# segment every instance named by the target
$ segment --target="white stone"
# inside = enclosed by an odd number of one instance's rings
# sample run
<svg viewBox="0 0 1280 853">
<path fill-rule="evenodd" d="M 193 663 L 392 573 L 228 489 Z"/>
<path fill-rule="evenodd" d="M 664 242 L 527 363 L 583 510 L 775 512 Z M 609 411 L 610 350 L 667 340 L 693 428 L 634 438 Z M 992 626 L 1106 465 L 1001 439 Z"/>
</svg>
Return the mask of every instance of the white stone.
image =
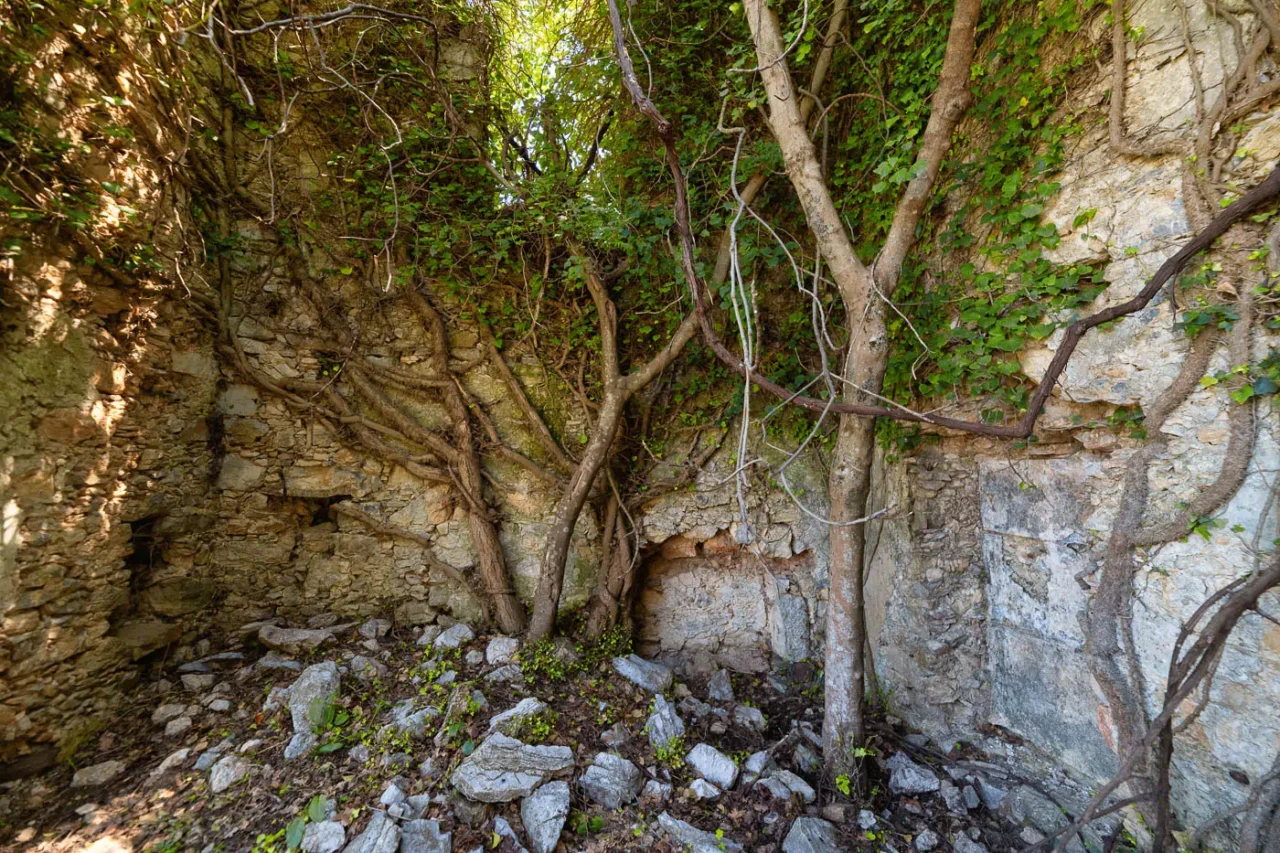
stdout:
<svg viewBox="0 0 1280 853">
<path fill-rule="evenodd" d="M 220 758 L 213 766 L 210 771 L 209 783 L 211 791 L 216 794 L 225 791 L 233 785 L 245 778 L 249 773 L 251 766 L 247 759 L 237 755 L 231 755 Z"/>
<path fill-rule="evenodd" d="M 662 693 L 670 687 L 673 680 L 673 675 L 670 669 L 659 664 L 645 660 L 633 654 L 625 657 L 617 657 L 613 659 L 613 668 L 622 676 L 640 688 L 655 693 Z"/>
<path fill-rule="evenodd" d="M 444 631 L 434 640 L 433 648 L 440 650 L 454 649 L 474 639 L 475 635 L 472 629 L 464 623 L 459 623 Z"/>
<path fill-rule="evenodd" d="M 520 643 L 518 639 L 502 636 L 491 638 L 485 650 L 485 661 L 491 665 L 503 665 L 511 663 L 519 649 Z"/>
<path fill-rule="evenodd" d="M 686 762 L 698 775 L 725 790 L 732 788 L 737 778 L 739 769 L 732 759 L 705 743 L 698 743 L 686 756 Z"/>
<path fill-rule="evenodd" d="M 117 760 L 111 760 L 78 769 L 73 776 L 71 787 L 76 788 L 102 785 L 112 780 L 121 774 L 126 766 L 125 762 Z"/>
<path fill-rule="evenodd" d="M 568 783 L 563 781 L 552 781 L 541 786 L 522 802 L 520 813 L 532 853 L 553 853 L 570 810 L 570 789 Z"/>
<path fill-rule="evenodd" d="M 336 853 L 341 850 L 345 842 L 345 830 L 340 822 L 329 820 L 310 823 L 306 826 L 300 848 L 305 853 Z"/>
</svg>

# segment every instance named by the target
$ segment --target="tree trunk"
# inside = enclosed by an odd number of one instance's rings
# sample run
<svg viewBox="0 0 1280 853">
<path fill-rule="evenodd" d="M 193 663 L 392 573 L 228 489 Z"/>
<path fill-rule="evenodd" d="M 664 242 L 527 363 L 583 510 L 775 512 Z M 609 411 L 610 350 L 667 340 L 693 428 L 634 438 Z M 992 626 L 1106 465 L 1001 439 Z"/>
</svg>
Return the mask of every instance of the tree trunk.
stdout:
<svg viewBox="0 0 1280 853">
<path fill-rule="evenodd" d="M 607 390 L 587 446 L 577 467 L 557 506 L 541 563 L 540 574 L 528 638 L 535 640 L 548 636 L 553 629 L 563 583 L 565 565 L 576 522 L 596 477 L 604 464 L 617 431 L 628 396 L 615 386 Z"/>
<path fill-rule="evenodd" d="M 634 567 L 628 534 L 622 515 L 617 494 L 611 492 L 607 503 L 603 533 L 602 575 L 598 581 L 596 592 L 588 607 L 585 630 L 588 639 L 597 639 L 607 630 L 620 622 L 627 624 L 628 619 Z"/>
<path fill-rule="evenodd" d="M 470 415 L 460 389 L 453 382 L 443 386 L 443 396 L 452 427 L 457 456 L 456 472 L 468 509 L 468 525 L 477 554 L 477 565 L 499 627 L 506 634 L 518 634 L 524 630 L 525 611 L 511 585 L 496 528 L 486 506 L 478 504 L 483 494 L 483 479 L 478 452 L 472 436 Z M 421 293 L 409 291 L 410 304 L 426 326 L 432 340 L 431 364 L 437 376 L 450 377 L 448 339 L 444 323 L 439 313 Z"/>
</svg>

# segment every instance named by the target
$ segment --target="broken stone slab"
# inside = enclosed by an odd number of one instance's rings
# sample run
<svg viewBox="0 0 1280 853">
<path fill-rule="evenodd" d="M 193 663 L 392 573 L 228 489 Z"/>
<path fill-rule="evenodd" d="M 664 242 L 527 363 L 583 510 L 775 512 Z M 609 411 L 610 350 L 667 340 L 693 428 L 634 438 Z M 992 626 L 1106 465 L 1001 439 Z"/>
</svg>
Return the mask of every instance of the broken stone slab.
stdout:
<svg viewBox="0 0 1280 853">
<path fill-rule="evenodd" d="M 661 782 L 655 779 L 651 779 L 645 783 L 640 795 L 640 800 L 654 802 L 661 804 L 666 802 L 670 798 L 675 788 L 672 784 Z"/>
<path fill-rule="evenodd" d="M 251 766 L 247 759 L 237 755 L 229 755 L 219 759 L 211 768 L 209 780 L 210 790 L 215 794 L 223 792 L 246 777 L 249 773 Z"/>
<path fill-rule="evenodd" d="M 591 765 L 577 782 L 584 793 L 601 805 L 612 810 L 625 806 L 640 794 L 640 786 L 644 784 L 644 776 L 637 767 L 625 758 L 611 752 L 597 753 Z"/>
<path fill-rule="evenodd" d="M 766 787 L 776 798 L 787 800 L 793 793 L 799 796 L 806 805 L 814 803 L 816 799 L 816 792 L 804 779 L 793 773 L 784 769 L 777 769 L 756 784 Z M 779 789 L 778 784 L 785 788 L 785 792 Z"/>
<path fill-rule="evenodd" d="M 776 764 L 771 754 L 767 751 L 759 751 L 750 755 L 744 764 L 741 781 L 744 787 L 752 784 L 762 776 L 770 773 L 776 769 Z"/>
<path fill-rule="evenodd" d="M 743 845 L 723 836 L 719 837 L 714 833 L 701 830 L 686 822 L 673 817 L 665 811 L 658 816 L 659 827 L 678 845 L 689 848 L 692 853 L 742 853 Z"/>
<path fill-rule="evenodd" d="M 524 721 L 547 710 L 547 706 L 537 698 L 529 697 L 522 700 L 513 707 L 491 718 L 488 733 L 498 732 L 513 736 L 517 735 Z"/>
<path fill-rule="evenodd" d="M 783 842 L 782 849 L 784 853 L 839 853 L 836 827 L 829 822 L 820 818 L 800 817 L 796 819 Z"/>
<path fill-rule="evenodd" d="M 401 830 L 385 811 L 373 810 L 369 824 L 364 831 L 355 837 L 344 849 L 343 853 L 396 853 L 401 841 Z"/>
<path fill-rule="evenodd" d="M 763 733 L 767 724 L 763 713 L 755 707 L 744 705 L 737 705 L 733 712 L 733 721 L 739 725 Z"/>
<path fill-rule="evenodd" d="M 102 785 L 112 780 L 121 774 L 126 766 L 125 762 L 117 760 L 110 760 L 79 769 L 75 772 L 70 787 L 90 787 Z"/>
<path fill-rule="evenodd" d="M 178 717 L 183 716 L 186 706 L 180 703 L 170 703 L 159 706 L 152 714 L 151 719 L 154 724 L 161 725 L 165 724 Z"/>
<path fill-rule="evenodd" d="M 498 636 L 491 638 L 484 652 L 484 659 L 490 665 L 503 665 L 511 663 L 520 647 L 520 643 L 518 639 L 502 636 Z"/>
<path fill-rule="evenodd" d="M 365 682 L 372 682 L 386 678 L 389 672 L 388 667 L 378 660 L 362 655 L 354 655 L 350 662 L 351 673 L 359 680 Z"/>
<path fill-rule="evenodd" d="M 533 853 L 552 853 L 556 847 L 570 810 L 571 794 L 569 784 L 563 781 L 552 781 L 541 786 L 522 802 L 520 814 Z"/>
<path fill-rule="evenodd" d="M 286 760 L 293 760 L 304 757 L 310 754 L 318 744 L 318 737 L 310 731 L 295 732 L 287 744 L 283 755 Z"/>
<path fill-rule="evenodd" d="M 504 802 L 527 796 L 550 775 L 573 767 L 573 751 L 566 746 L 531 746 L 498 732 L 488 738 L 458 766 L 451 778 L 453 786 L 469 799 L 487 803 Z"/>
<path fill-rule="evenodd" d="M 441 833 L 439 821 L 417 819 L 405 821 L 401 828 L 401 846 L 398 853 L 453 853 L 453 833 Z"/>
<path fill-rule="evenodd" d="M 304 655 L 316 650 L 326 643 L 334 639 L 332 631 L 325 629 L 284 628 L 273 625 L 263 625 L 258 633 L 258 639 L 264 645 L 273 650 L 290 655 Z"/>
<path fill-rule="evenodd" d="M 203 692 L 209 690 L 213 685 L 217 677 L 211 673 L 189 673 L 181 676 L 180 679 L 185 689 L 197 693 Z"/>
<path fill-rule="evenodd" d="M 516 664 L 509 664 L 499 668 L 484 676 L 485 680 L 496 682 L 517 682 L 523 680 L 523 674 L 521 668 Z"/>
<path fill-rule="evenodd" d="M 360 625 L 356 632 L 363 638 L 376 640 L 386 636 L 392 627 L 391 622 L 387 620 L 376 618 L 370 618 Z"/>
<path fill-rule="evenodd" d="M 673 680 L 673 672 L 663 665 L 648 661 L 632 654 L 625 657 L 615 657 L 612 665 L 618 674 L 642 689 L 655 693 L 663 693 L 670 687 Z"/>
<path fill-rule="evenodd" d="M 345 830 L 341 823 L 331 820 L 326 820 L 307 824 L 299 849 L 306 853 L 336 853 L 341 850 L 345 842 Z"/>
<path fill-rule="evenodd" d="M 738 776 L 739 769 L 732 759 L 705 743 L 698 743 L 686 756 L 685 761 L 698 775 L 725 790 L 731 789 Z"/>
<path fill-rule="evenodd" d="M 301 663 L 291 658 L 289 658 L 273 650 L 268 652 L 256 662 L 256 666 L 270 670 L 275 670 L 282 669 L 300 672 L 303 668 Z"/>
<path fill-rule="evenodd" d="M 295 732 L 311 734 L 312 728 L 311 708 L 313 701 L 318 709 L 333 701 L 337 696 L 341 687 L 341 679 L 336 663 L 332 661 L 325 661 L 306 668 L 289 688 L 288 706 Z"/>
<path fill-rule="evenodd" d="M 475 636 L 474 632 L 466 623 L 459 623 L 443 631 L 433 642 L 433 648 L 437 650 L 455 649 L 473 640 Z"/>
<path fill-rule="evenodd" d="M 976 842 L 961 834 L 957 836 L 953 844 L 953 853 L 989 853 L 988 848 L 983 844 Z"/>
<path fill-rule="evenodd" d="M 416 642 L 419 647 L 431 646 L 444 630 L 440 625 L 426 625 L 423 629 Z"/>
<path fill-rule="evenodd" d="M 914 840 L 914 848 L 921 853 L 926 853 L 935 849 L 939 844 L 941 839 L 936 832 L 931 829 L 926 829 L 917 834 Z"/>
<path fill-rule="evenodd" d="M 580 778 L 579 785 L 590 798 L 610 810 L 615 810 L 635 800 L 640 792 L 644 779 L 642 773 L 633 763 L 613 753 L 598 753 L 592 763 Z"/>
<path fill-rule="evenodd" d="M 673 741 L 684 737 L 685 731 L 685 726 L 675 709 L 662 694 L 657 694 L 654 698 L 654 710 L 646 722 L 645 729 L 651 746 L 656 750 L 665 748 Z"/>
<path fill-rule="evenodd" d="M 934 792 L 940 790 L 940 780 L 934 772 L 914 762 L 901 751 L 891 756 L 886 765 L 890 771 L 889 788 L 896 794 L 918 794 Z"/>
<path fill-rule="evenodd" d="M 689 784 L 689 789 L 697 800 L 711 800 L 716 799 L 721 795 L 722 791 L 717 787 L 704 779 L 695 779 Z"/>
<path fill-rule="evenodd" d="M 729 672 L 722 668 L 715 671 L 707 682 L 707 697 L 713 702 L 728 703 L 734 702 L 735 697 Z"/>
<path fill-rule="evenodd" d="M 185 747 L 176 750 L 168 755 L 149 775 L 154 778 L 158 777 L 178 767 L 188 759 L 191 753 L 191 749 Z"/>
<path fill-rule="evenodd" d="M 626 745 L 630 740 L 630 733 L 626 726 L 621 722 L 617 722 L 601 734 L 601 740 L 609 749 L 617 750 Z"/>
<path fill-rule="evenodd" d="M 812 774 L 817 772 L 821 769 L 821 764 L 820 760 L 813 750 L 804 744 L 800 744 L 796 746 L 793 755 L 794 763 L 797 769 L 803 772 Z"/>
<path fill-rule="evenodd" d="M 973 785 L 965 785 L 962 791 L 962 796 L 964 804 L 967 810 L 972 810 L 978 808 L 981 804 L 981 800 Z"/>
<path fill-rule="evenodd" d="M 418 709 L 414 698 L 409 698 L 394 705 L 388 713 L 390 721 L 380 729 L 380 734 L 404 734 L 415 740 L 423 739 L 432 719 L 438 716 L 439 712 L 435 708 L 428 706 Z"/>
<path fill-rule="evenodd" d="M 518 836 L 507 820 L 501 816 L 495 816 L 493 826 L 493 831 L 496 835 L 500 844 L 502 839 L 509 840 L 517 853 L 530 853 L 521 843 Z"/>
</svg>

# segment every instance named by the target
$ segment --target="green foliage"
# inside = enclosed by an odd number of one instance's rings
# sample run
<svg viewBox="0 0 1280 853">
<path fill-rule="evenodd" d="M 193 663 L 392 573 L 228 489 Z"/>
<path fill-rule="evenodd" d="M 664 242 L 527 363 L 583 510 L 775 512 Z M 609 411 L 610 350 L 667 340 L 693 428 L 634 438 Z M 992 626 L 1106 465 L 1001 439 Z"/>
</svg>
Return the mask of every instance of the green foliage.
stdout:
<svg viewBox="0 0 1280 853">
<path fill-rule="evenodd" d="M 525 645 L 518 654 L 519 663 L 527 681 L 531 683 L 546 680 L 557 682 L 592 669 L 604 661 L 631 653 L 632 647 L 632 636 L 623 626 L 614 626 L 604 632 L 595 642 L 576 645 L 574 656 L 562 655 L 551 640 L 546 638 Z"/>
<path fill-rule="evenodd" d="M 321 739 L 315 750 L 318 755 L 333 752 L 348 744 L 349 733 L 343 730 L 351 718 L 351 714 L 345 709 L 326 698 L 317 696 L 308 704 L 308 718 L 313 732 Z"/>
<path fill-rule="evenodd" d="M 681 770 L 685 765 L 685 740 L 683 736 L 670 738 L 666 743 L 654 748 L 655 759 L 657 763 L 673 770 Z"/>
</svg>

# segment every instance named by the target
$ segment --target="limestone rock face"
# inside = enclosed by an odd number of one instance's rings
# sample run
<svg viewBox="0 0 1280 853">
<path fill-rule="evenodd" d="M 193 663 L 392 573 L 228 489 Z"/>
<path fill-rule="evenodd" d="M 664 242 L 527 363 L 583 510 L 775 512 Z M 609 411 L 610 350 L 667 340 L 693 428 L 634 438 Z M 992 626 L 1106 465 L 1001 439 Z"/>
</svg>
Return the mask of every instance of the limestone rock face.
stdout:
<svg viewBox="0 0 1280 853">
<path fill-rule="evenodd" d="M 453 786 L 469 799 L 487 803 L 508 802 L 528 795 L 549 776 L 573 767 L 573 754 L 567 746 L 530 746 L 500 733 L 494 733 L 460 764 L 451 777 Z"/>
<path fill-rule="evenodd" d="M 520 813 L 532 853 L 553 853 L 570 810 L 570 789 L 568 783 L 563 781 L 554 781 L 544 784 L 522 802 Z"/>
</svg>

